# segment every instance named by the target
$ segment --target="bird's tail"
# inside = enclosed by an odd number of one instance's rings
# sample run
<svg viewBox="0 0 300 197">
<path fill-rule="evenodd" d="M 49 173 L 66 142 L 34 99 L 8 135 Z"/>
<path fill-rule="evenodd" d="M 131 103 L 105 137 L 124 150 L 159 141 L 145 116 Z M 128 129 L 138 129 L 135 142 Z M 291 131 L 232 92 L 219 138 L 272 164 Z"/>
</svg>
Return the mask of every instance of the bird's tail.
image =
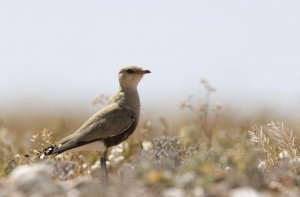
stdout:
<svg viewBox="0 0 300 197">
<path fill-rule="evenodd" d="M 41 151 L 38 152 L 37 156 L 38 156 L 42 159 L 43 157 L 52 155 L 56 155 L 56 153 L 54 153 L 54 151 L 57 147 L 56 145 L 52 145 L 46 148 Z"/>
<path fill-rule="evenodd" d="M 26 158 L 27 159 L 30 161 L 33 161 L 37 159 L 37 158 L 42 159 L 46 156 L 55 155 L 57 154 L 53 153 L 55 154 L 52 154 L 56 146 L 54 145 L 53 145 L 40 151 L 36 151 L 35 153 L 29 154 L 25 154 L 17 156 L 15 156 L 8 161 L 4 169 L 6 174 L 9 174 L 13 169 L 19 165 L 20 159 L 23 160 Z M 22 161 L 21 163 L 23 163 Z"/>
</svg>

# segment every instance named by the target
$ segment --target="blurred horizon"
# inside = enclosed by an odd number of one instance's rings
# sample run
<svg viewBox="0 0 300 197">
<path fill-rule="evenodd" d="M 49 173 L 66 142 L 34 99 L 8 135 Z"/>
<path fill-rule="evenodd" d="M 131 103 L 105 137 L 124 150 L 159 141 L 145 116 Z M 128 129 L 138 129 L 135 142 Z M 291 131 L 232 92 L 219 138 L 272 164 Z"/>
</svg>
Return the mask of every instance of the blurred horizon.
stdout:
<svg viewBox="0 0 300 197">
<path fill-rule="evenodd" d="M 0 110 L 6 113 L 10 111 L 30 111 L 36 109 L 44 111 L 71 110 L 93 111 L 98 108 L 91 105 L 92 100 L 100 94 L 112 96 L 118 87 L 117 74 L 119 69 L 126 65 L 138 65 L 152 71 L 151 75 L 145 76 L 139 86 L 140 95 L 143 108 L 147 111 L 160 113 L 178 111 L 180 102 L 192 94 L 200 100 L 205 98 L 205 92 L 199 81 L 204 77 L 218 90 L 212 97 L 212 101 L 220 103 L 225 107 L 244 113 L 269 109 L 282 114 L 298 113 L 300 108 L 300 52 L 299 1 L 288 1 L 268 0 L 264 1 L 252 0 L 241 1 L 233 0 L 224 2 L 206 1 L 160 1 L 142 2 L 133 0 L 124 2 L 120 1 L 84 1 L 72 0 L 47 2 L 43 1 L 31 0 L 27 1 L 0 1 L 0 66 L 1 70 L 0 97 Z"/>
</svg>

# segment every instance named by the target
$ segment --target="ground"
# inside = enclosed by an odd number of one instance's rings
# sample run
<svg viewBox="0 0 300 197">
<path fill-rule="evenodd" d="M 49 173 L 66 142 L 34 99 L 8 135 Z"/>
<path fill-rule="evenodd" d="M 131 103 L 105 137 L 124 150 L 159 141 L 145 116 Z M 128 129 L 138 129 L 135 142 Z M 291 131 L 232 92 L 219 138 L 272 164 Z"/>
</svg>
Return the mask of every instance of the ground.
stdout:
<svg viewBox="0 0 300 197">
<path fill-rule="evenodd" d="M 127 196 L 155 196 L 174 197 L 193 196 L 197 197 L 212 196 L 230 197 L 249 196 L 300 196 L 299 181 L 300 164 L 299 149 L 299 143 L 297 139 L 297 124 L 286 125 L 287 120 L 277 121 L 267 120 L 268 116 L 255 116 L 247 121 L 237 120 L 237 116 L 224 111 L 224 107 L 210 103 L 210 96 L 215 90 L 204 80 L 203 82 L 208 96 L 201 102 L 190 97 L 181 103 L 180 107 L 186 115 L 175 123 L 169 121 L 169 117 L 162 117 L 152 120 L 143 112 L 138 129 L 128 140 L 111 149 L 108 156 L 109 178 L 109 184 L 103 185 L 100 181 L 100 170 L 99 153 L 89 152 L 62 154 L 55 157 L 40 157 L 34 156 L 38 151 L 51 144 L 57 142 L 61 136 L 66 135 L 66 131 L 75 121 L 78 126 L 80 118 L 84 121 L 84 117 L 73 117 L 73 121 L 59 120 L 54 130 L 47 128 L 37 132 L 29 131 L 24 126 L 13 131 L 16 121 L 1 121 L 0 138 L 0 176 L 0 196 Z M 31 128 L 35 126 L 36 121 L 31 120 Z M 31 155 L 25 158 L 24 154 Z"/>
</svg>

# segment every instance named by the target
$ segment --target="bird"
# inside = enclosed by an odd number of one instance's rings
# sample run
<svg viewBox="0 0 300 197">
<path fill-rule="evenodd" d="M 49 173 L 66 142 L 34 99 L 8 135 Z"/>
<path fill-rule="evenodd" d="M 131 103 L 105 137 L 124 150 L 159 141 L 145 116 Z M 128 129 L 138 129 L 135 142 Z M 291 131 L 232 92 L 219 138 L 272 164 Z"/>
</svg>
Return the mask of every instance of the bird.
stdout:
<svg viewBox="0 0 300 197">
<path fill-rule="evenodd" d="M 135 130 L 138 124 L 140 115 L 140 101 L 137 89 L 139 83 L 145 74 L 152 73 L 149 71 L 136 66 L 130 66 L 120 69 L 118 76 L 119 80 L 119 89 L 117 92 L 106 105 L 93 115 L 85 122 L 72 134 L 64 138 L 57 143 L 41 151 L 41 155 L 47 156 L 52 155 L 57 155 L 66 152 L 71 152 L 84 150 L 97 151 L 102 151 L 102 154 L 100 158 L 102 182 L 108 182 L 108 172 L 106 164 L 109 148 L 118 144 L 128 139 L 128 138 Z"/>
</svg>

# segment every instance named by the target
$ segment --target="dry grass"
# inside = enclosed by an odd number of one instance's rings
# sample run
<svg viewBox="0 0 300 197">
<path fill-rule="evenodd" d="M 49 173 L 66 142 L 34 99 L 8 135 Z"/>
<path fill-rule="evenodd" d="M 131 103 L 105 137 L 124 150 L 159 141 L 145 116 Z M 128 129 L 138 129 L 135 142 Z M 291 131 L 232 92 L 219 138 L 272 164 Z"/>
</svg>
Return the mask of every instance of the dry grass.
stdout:
<svg viewBox="0 0 300 197">
<path fill-rule="evenodd" d="M 41 158 L 33 156 L 29 158 L 21 155 L 26 154 L 34 155 L 38 151 L 57 141 L 57 132 L 62 132 L 63 128 L 71 128 L 70 124 L 79 124 L 77 120 L 82 119 L 75 116 L 74 121 L 58 123 L 64 127 L 52 126 L 60 129 L 56 130 L 44 129 L 40 132 L 36 132 L 21 141 L 17 136 L 18 132 L 11 132 L 3 126 L 0 130 L 0 174 L 2 178 L 0 184 L 0 196 L 177 196 L 261 196 L 299 196 L 299 173 L 300 167 L 299 146 L 296 133 L 281 122 L 270 121 L 266 123 L 253 119 L 252 121 L 236 123 L 233 119 L 221 115 L 222 106 L 211 103 L 211 97 L 216 90 L 206 80 L 201 81 L 207 96 L 203 99 L 191 97 L 181 103 L 181 109 L 187 110 L 196 116 L 177 128 L 171 130 L 168 121 L 168 117 L 158 118 L 158 120 L 150 120 L 143 115 L 139 128 L 129 140 L 111 149 L 109 155 L 110 186 L 103 188 L 99 182 L 100 172 L 99 153 L 86 153 L 64 154 L 54 157 Z M 107 96 L 101 95 L 93 104 L 103 104 L 108 100 Z M 154 121 L 158 121 L 158 125 L 153 125 Z M 67 133 L 59 133 L 64 136 Z"/>
<path fill-rule="evenodd" d="M 215 104 L 212 108 L 211 105 L 211 96 L 216 90 L 207 80 L 203 79 L 202 78 L 201 82 L 206 92 L 206 97 L 204 101 L 197 102 L 193 101 L 194 95 L 189 96 L 186 100 L 182 101 L 180 107 L 183 111 L 185 109 L 189 110 L 195 114 L 197 118 L 197 122 L 199 125 L 199 127 L 208 139 L 208 147 L 210 148 L 212 145 L 213 136 L 216 125 L 219 118 L 222 107 L 220 104 Z"/>
</svg>

